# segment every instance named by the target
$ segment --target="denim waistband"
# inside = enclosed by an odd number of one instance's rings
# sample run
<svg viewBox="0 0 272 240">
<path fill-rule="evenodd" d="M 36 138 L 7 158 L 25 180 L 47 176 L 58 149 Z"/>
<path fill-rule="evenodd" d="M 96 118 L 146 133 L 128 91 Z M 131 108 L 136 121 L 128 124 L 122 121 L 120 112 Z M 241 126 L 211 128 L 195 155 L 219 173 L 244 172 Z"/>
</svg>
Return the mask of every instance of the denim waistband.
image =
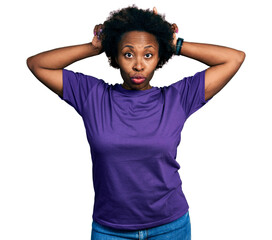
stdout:
<svg viewBox="0 0 272 240">
<path fill-rule="evenodd" d="M 189 211 L 187 211 L 183 216 L 169 223 L 154 227 L 145 229 L 137 230 L 130 230 L 116 229 L 101 225 L 95 221 L 93 221 L 92 226 L 92 227 L 94 231 L 102 233 L 120 237 L 131 239 L 144 239 L 148 237 L 152 237 L 158 235 L 165 234 L 165 233 L 174 231 L 178 229 L 183 228 L 189 224 L 190 224 L 190 220 Z"/>
</svg>

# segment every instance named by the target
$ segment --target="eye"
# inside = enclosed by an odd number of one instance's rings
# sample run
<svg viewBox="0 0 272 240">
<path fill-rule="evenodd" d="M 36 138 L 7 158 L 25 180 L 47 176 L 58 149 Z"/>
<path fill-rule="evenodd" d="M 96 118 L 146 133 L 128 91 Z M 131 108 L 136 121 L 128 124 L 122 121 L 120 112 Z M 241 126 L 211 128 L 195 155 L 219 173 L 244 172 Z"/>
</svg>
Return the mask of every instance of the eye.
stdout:
<svg viewBox="0 0 272 240">
<path fill-rule="evenodd" d="M 151 58 L 153 55 L 151 53 L 147 53 L 146 55 L 145 53 L 146 58 Z"/>
<path fill-rule="evenodd" d="M 132 58 L 132 54 L 130 53 L 126 53 L 123 55 L 127 58 Z"/>
</svg>

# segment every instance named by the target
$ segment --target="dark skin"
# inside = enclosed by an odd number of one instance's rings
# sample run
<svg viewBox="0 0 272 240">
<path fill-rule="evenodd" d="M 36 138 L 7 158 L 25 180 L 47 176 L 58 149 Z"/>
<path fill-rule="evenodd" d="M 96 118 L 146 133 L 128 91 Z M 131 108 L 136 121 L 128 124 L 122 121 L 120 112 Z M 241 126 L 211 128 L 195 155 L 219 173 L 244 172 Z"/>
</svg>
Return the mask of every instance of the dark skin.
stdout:
<svg viewBox="0 0 272 240">
<path fill-rule="evenodd" d="M 184 41 L 181 49 L 180 54 L 181 55 L 194 59 L 203 63 L 209 66 L 205 73 L 205 100 L 209 99 L 219 92 L 232 78 L 239 69 L 243 62 L 245 58 L 245 53 L 242 51 L 227 47 L 216 45 L 200 43 L 196 43 Z M 141 51 L 140 48 L 144 43 L 148 44 L 147 43 L 146 39 L 140 37 L 133 34 L 127 35 L 135 39 L 138 38 L 137 42 L 134 43 L 139 47 L 137 53 L 140 54 Z M 128 75 L 131 70 L 128 69 L 127 66 L 122 66 L 123 62 L 120 62 L 121 73 L 122 77 Z M 176 24 L 171 24 L 174 31 L 173 40 L 173 45 L 176 46 L 177 40 L 176 33 L 178 33 L 178 28 Z M 135 88 L 125 77 L 123 87 L 129 89 L 135 89 Z M 137 86 L 137 89 L 141 90 L 145 90 L 151 87 L 149 84 L 143 83 L 143 86 Z M 103 27 L 101 24 L 96 26 L 94 31 L 97 32 Z M 153 10 L 154 14 L 158 14 L 157 10 L 154 6 Z M 147 71 L 150 73 L 154 73 L 155 69 Z M 148 65 L 143 65 L 144 67 L 142 71 L 146 71 L 145 67 Z M 93 44 L 96 45 L 96 41 L 93 41 Z M 118 56 L 120 56 L 121 52 L 118 52 Z M 150 66 L 149 70 L 155 65 Z M 126 39 L 126 41 L 131 41 L 130 39 Z M 134 57 L 139 56 L 139 55 L 135 54 Z M 147 33 L 140 32 L 145 35 Z M 133 67 L 130 64 L 130 69 Z M 150 74 L 151 78 L 154 75 Z M 149 81 L 152 79 L 150 78 L 147 80 Z M 150 37 L 150 41 L 153 39 Z M 99 48 L 99 45 L 96 46 Z"/>
<path fill-rule="evenodd" d="M 129 90 L 145 90 L 153 88 L 151 87 L 150 82 L 153 76 L 157 65 L 159 61 L 159 45 L 154 35 L 147 32 L 141 31 L 132 31 L 124 34 L 121 39 L 118 45 L 118 54 L 115 59 L 118 64 L 120 68 L 120 73 L 124 81 L 122 87 Z M 99 35 L 103 28 L 103 24 L 95 25 L 94 32 L 95 35 L 91 43 L 98 48 L 102 48 L 100 40 Z M 135 84 L 130 78 L 135 74 L 140 74 L 147 78 L 145 80 L 142 84 Z M 173 31 L 178 32 L 178 28 L 176 24 L 172 24 Z M 173 44 L 175 45 L 177 40 L 176 38 L 176 34 L 174 33 L 173 38 Z M 158 14 L 156 9 L 154 6 L 153 10 L 154 14 Z"/>
<path fill-rule="evenodd" d="M 130 90 L 144 90 L 151 89 L 150 82 L 154 74 L 155 69 L 159 61 L 159 45 L 157 41 L 155 36 L 146 32 L 132 31 L 124 34 L 120 41 L 118 45 L 118 54 L 116 60 L 120 68 L 120 72 L 123 79 L 125 83 L 122 84 L 123 88 Z M 134 83 L 130 78 L 137 74 L 142 75 L 145 79 L 144 83 L 138 84 Z"/>
<path fill-rule="evenodd" d="M 118 63 L 119 63 L 121 75 L 124 81 L 122 85 L 125 89 L 130 89 L 146 90 L 151 88 L 150 81 L 152 78 L 157 64 L 159 60 L 158 53 L 158 44 L 154 35 L 144 32 L 132 31 L 124 34 L 118 46 L 118 54 L 116 57 Z M 97 24 L 94 29 L 94 36 L 91 42 L 83 44 L 59 48 L 40 53 L 30 57 L 27 60 L 27 64 L 32 73 L 46 86 L 60 96 L 63 96 L 63 88 L 62 69 L 75 62 L 83 59 L 101 54 L 103 51 L 99 37 L 100 30 L 103 29 L 103 24 Z M 180 51 L 180 55 L 199 61 L 209 66 L 205 72 L 205 100 L 208 100 L 216 94 L 226 85 L 239 69 L 245 58 L 245 52 L 227 47 L 209 44 L 188 42 L 184 41 Z M 134 74 L 140 74 L 146 77 L 145 81 L 138 85 L 133 83 L 130 78 Z M 176 35 L 178 28 L 176 24 L 171 24 L 174 31 L 173 40 L 173 45 L 176 46 L 177 39 Z M 153 12 L 157 14 L 155 6 Z M 121 48 L 126 45 L 131 47 Z"/>
</svg>

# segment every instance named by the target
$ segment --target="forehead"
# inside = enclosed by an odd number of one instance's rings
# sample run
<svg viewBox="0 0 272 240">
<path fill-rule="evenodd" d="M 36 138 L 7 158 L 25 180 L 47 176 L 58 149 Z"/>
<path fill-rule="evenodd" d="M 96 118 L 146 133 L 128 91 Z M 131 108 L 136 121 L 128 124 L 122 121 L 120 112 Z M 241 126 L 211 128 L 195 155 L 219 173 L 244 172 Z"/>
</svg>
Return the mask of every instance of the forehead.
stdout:
<svg viewBox="0 0 272 240">
<path fill-rule="evenodd" d="M 141 31 L 129 31 L 131 32 L 126 32 L 121 38 L 119 44 L 120 47 L 127 44 L 143 46 L 148 45 L 153 45 L 157 48 L 158 44 L 156 37 L 152 34 L 147 32 Z"/>
</svg>

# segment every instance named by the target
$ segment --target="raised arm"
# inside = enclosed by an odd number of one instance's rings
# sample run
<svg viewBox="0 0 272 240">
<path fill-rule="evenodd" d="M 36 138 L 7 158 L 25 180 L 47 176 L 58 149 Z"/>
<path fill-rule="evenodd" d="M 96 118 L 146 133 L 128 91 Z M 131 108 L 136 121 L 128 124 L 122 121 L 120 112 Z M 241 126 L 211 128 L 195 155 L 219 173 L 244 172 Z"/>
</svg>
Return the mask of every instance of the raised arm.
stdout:
<svg viewBox="0 0 272 240">
<path fill-rule="evenodd" d="M 246 56 L 244 52 L 242 51 L 227 47 L 209 44 L 188 42 L 184 41 L 180 53 L 181 55 L 197 60 L 209 66 L 205 73 L 205 99 L 206 101 L 212 97 L 222 89 L 231 79 L 239 69 L 243 62 Z M 172 26 L 174 32 L 173 37 L 173 43 L 176 47 L 177 40 L 178 26 L 174 23 Z M 153 9 L 154 14 L 159 14 L 155 6 Z"/>
<path fill-rule="evenodd" d="M 59 48 L 40 53 L 36 55 L 32 56 L 27 59 L 27 65 L 36 78 L 42 82 L 46 86 L 61 97 L 63 96 L 63 85 L 62 72 L 65 67 L 79 60 L 89 57 L 97 55 L 103 52 L 101 42 L 98 37 L 97 32 L 101 29 L 102 25 L 96 25 L 94 31 L 95 35 L 91 43 L 77 45 Z"/>
<path fill-rule="evenodd" d="M 231 79 L 239 69 L 243 62 L 245 58 L 245 52 L 241 51 L 235 49 L 222 46 L 201 43 L 183 42 L 181 50 L 181 55 L 197 60 L 209 66 L 205 73 L 205 100 L 209 99 L 219 92 Z"/>
</svg>

